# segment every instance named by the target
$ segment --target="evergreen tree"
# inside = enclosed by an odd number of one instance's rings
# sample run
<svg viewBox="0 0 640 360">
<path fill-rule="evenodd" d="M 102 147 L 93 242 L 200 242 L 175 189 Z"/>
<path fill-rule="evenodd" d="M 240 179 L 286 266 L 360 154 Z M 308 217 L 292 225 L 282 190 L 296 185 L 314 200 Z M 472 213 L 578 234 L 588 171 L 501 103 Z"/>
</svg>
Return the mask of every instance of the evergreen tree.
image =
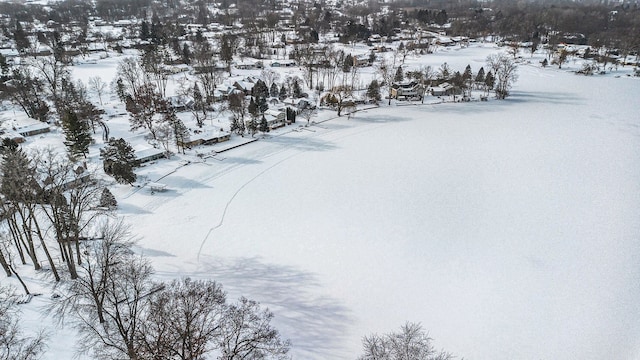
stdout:
<svg viewBox="0 0 640 360">
<path fill-rule="evenodd" d="M 269 131 L 269 129 L 267 121 L 264 115 L 263 115 L 259 124 L 258 130 L 261 132 L 265 133 Z"/>
<path fill-rule="evenodd" d="M 377 104 L 381 99 L 380 86 L 377 80 L 375 79 L 373 80 L 372 80 L 367 89 L 367 93 L 366 94 L 368 98 L 372 100 Z"/>
<path fill-rule="evenodd" d="M 191 62 L 191 51 L 187 43 L 184 43 L 182 50 L 182 54 L 181 55 L 183 63 L 189 65 Z"/>
<path fill-rule="evenodd" d="M 287 90 L 284 84 L 282 84 L 280 88 L 279 95 L 279 99 L 282 100 L 286 98 L 287 98 L 288 94 Z"/>
<path fill-rule="evenodd" d="M 468 64 L 465 69 L 464 73 L 462 75 L 463 80 L 466 82 L 470 81 L 472 79 L 473 75 L 472 73 L 471 66 Z"/>
<path fill-rule="evenodd" d="M 184 144 L 188 143 L 190 139 L 190 133 L 188 129 L 182 120 L 178 118 L 172 124 L 174 136 L 177 146 L 182 149 L 182 153 L 184 154 Z"/>
<path fill-rule="evenodd" d="M 485 72 L 483 67 L 481 67 L 478 72 L 475 79 L 475 82 L 479 84 L 484 83 L 485 79 Z"/>
<path fill-rule="evenodd" d="M 258 129 L 258 124 L 256 120 L 258 118 L 254 117 L 253 116 L 247 125 L 247 129 L 253 138 Z"/>
<path fill-rule="evenodd" d="M 485 90 L 488 92 L 493 89 L 493 88 L 495 84 L 495 79 L 491 71 L 489 71 L 485 77 L 484 86 L 485 84 Z"/>
<path fill-rule="evenodd" d="M 270 96 L 276 98 L 279 96 L 279 90 L 277 85 L 274 81 L 271 85 L 270 90 Z"/>
<path fill-rule="evenodd" d="M 401 66 L 399 66 L 395 74 L 394 79 L 395 82 L 402 82 L 404 79 L 404 75 L 403 70 Z"/>
<path fill-rule="evenodd" d="M 102 192 L 99 204 L 99 206 L 104 208 L 113 209 L 117 207 L 117 201 L 115 197 L 108 188 L 105 187 Z"/>
<path fill-rule="evenodd" d="M 86 157 L 88 154 L 88 148 L 92 141 L 90 125 L 85 121 L 79 120 L 77 114 L 73 111 L 66 111 L 61 120 L 62 122 L 62 126 L 65 136 L 64 144 L 67 148 L 69 154 L 73 157 L 80 155 Z"/>
<path fill-rule="evenodd" d="M 100 154 L 103 161 L 103 167 L 106 174 L 113 176 L 116 181 L 120 183 L 134 183 L 137 177 L 133 169 L 136 164 L 136 158 L 134 149 L 122 138 L 117 139 L 111 138 L 103 149 L 100 150 Z"/>
<path fill-rule="evenodd" d="M 252 89 L 252 95 L 256 98 L 265 98 L 265 99 L 269 97 L 269 89 L 264 81 L 260 80 L 258 80 Z"/>
<path fill-rule="evenodd" d="M 257 118 L 259 115 L 259 110 L 257 105 L 253 97 L 251 97 L 247 110 L 249 113 L 253 118 Z"/>
<path fill-rule="evenodd" d="M 292 95 L 294 98 L 298 98 L 302 97 L 302 91 L 298 80 L 297 78 L 293 80 L 292 85 Z"/>
<path fill-rule="evenodd" d="M 349 54 L 345 56 L 343 60 L 342 69 L 343 72 L 346 73 L 350 72 L 354 62 L 353 58 L 351 54 Z"/>
<path fill-rule="evenodd" d="M 231 70 L 231 63 L 233 60 L 234 49 L 229 36 L 225 34 L 222 37 L 220 48 L 220 59 L 226 64 L 227 70 L 230 74 Z"/>
</svg>

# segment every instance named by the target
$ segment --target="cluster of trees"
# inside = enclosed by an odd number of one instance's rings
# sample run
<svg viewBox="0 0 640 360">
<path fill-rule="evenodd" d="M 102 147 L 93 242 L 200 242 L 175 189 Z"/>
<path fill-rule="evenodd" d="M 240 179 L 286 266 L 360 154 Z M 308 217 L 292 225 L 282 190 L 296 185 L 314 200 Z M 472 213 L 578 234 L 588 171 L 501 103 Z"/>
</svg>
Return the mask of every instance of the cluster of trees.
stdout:
<svg viewBox="0 0 640 360">
<path fill-rule="evenodd" d="M 362 339 L 363 353 L 357 360 L 450 360 L 455 359 L 453 355 L 443 350 L 438 352 L 432 344 L 432 340 L 425 331 L 420 324 L 408 322 L 400 327 L 399 331 L 387 333 L 382 335 L 374 334 L 366 336 Z"/>
<path fill-rule="evenodd" d="M 283 359 L 289 350 L 289 342 L 281 339 L 279 333 L 271 324 L 273 314 L 256 302 L 243 297 L 233 304 L 228 302 L 220 284 L 210 280 L 192 280 L 188 278 L 165 283 L 152 280 L 153 270 L 148 262 L 132 251 L 131 233 L 121 222 L 115 223 L 106 222 L 101 225 L 96 239 L 84 246 L 81 276 L 69 285 L 64 294 L 51 305 L 51 309 L 61 322 L 71 322 L 79 332 L 78 349 L 96 359 L 201 359 L 210 354 L 217 354 L 220 359 Z"/>
<path fill-rule="evenodd" d="M 636 34 L 640 31 L 640 10 L 637 4 L 621 4 L 611 6 L 599 3 L 555 1 L 516 3 L 509 1 L 493 1 L 490 5 L 490 9 L 473 6 L 459 10 L 456 14 L 456 20 L 452 22 L 452 32 L 473 37 L 496 36 L 504 39 L 532 43 L 534 47 L 545 43 L 551 46 L 564 42 L 576 44 L 589 45 L 596 49 L 605 48 L 619 51 L 623 55 L 640 50 L 640 40 Z"/>
<path fill-rule="evenodd" d="M 10 66 L 0 57 L 0 63 L 4 63 L 3 75 L 0 79 L 0 100 L 8 100 L 24 111 L 27 116 L 45 122 L 55 119 L 59 120 L 65 135 L 65 142 L 69 155 L 75 158 L 86 157 L 97 125 L 106 128 L 100 117 L 104 112 L 88 99 L 89 88 L 81 81 L 74 82 L 69 71 L 69 60 L 60 41 L 61 33 L 54 32 L 42 38 L 51 50 L 52 54 L 48 56 L 30 57 L 26 56 L 19 64 Z M 105 86 L 98 76 L 89 81 L 90 90 L 96 92 L 101 99 Z"/>
<path fill-rule="evenodd" d="M 82 263 L 80 244 L 81 240 L 95 219 L 105 214 L 114 203 L 102 204 L 109 198 L 104 195 L 106 188 L 98 183 L 90 170 L 82 163 L 75 162 L 51 149 L 28 153 L 11 140 L 5 139 L 0 146 L 0 192 L 3 200 L 0 204 L 0 219 L 5 222 L 7 231 L 0 234 L 0 262 L 7 276 L 19 275 L 12 264 L 17 262 L 25 266 L 29 260 L 36 270 L 46 268 L 56 281 L 60 281 L 64 275 L 59 267 L 65 267 L 72 280 L 78 277 L 77 266 Z M 25 292 L 29 292 L 25 284 Z"/>
<path fill-rule="evenodd" d="M 18 298 L 10 287 L 0 286 L 0 360 L 37 360 L 45 349 L 46 337 L 42 332 L 33 337 L 25 336 L 20 325 L 20 315 L 17 306 Z"/>
</svg>

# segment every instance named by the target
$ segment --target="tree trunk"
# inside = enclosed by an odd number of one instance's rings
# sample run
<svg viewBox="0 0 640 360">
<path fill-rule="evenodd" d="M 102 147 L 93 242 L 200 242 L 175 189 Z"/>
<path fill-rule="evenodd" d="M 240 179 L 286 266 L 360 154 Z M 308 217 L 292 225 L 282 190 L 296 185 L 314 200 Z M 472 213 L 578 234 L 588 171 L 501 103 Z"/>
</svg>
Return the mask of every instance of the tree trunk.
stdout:
<svg viewBox="0 0 640 360">
<path fill-rule="evenodd" d="M 71 244 L 71 240 L 70 242 L 69 239 L 65 239 L 65 242 L 67 246 L 68 255 L 68 259 L 67 263 L 68 267 L 71 277 L 72 281 L 78 278 L 78 276 L 75 263 L 73 257 L 73 252 Z"/>
<path fill-rule="evenodd" d="M 9 230 L 13 239 L 14 243 L 15 246 L 17 250 L 22 264 L 25 265 L 26 261 L 22 247 L 19 242 L 20 236 L 18 231 L 16 231 L 16 225 L 13 218 L 9 217 L 7 220 L 7 222 L 9 226 Z"/>
<path fill-rule="evenodd" d="M 36 232 L 41 243 L 41 245 L 44 251 L 52 271 L 57 282 L 60 281 L 60 277 L 58 273 L 57 269 L 46 244 L 39 225 L 35 219 L 34 220 L 35 224 Z"/>
<path fill-rule="evenodd" d="M 11 268 L 9 264 L 4 256 L 3 252 L 2 254 L 2 249 L 0 249 L 0 263 L 5 271 L 7 276 L 8 277 L 12 276 L 12 272 Z"/>
<path fill-rule="evenodd" d="M 22 279 L 19 275 L 13 268 L 10 264 L 9 266 L 10 270 L 14 273 L 19 281 L 23 287 L 24 290 L 27 295 L 30 295 L 30 292 L 28 288 Z"/>
</svg>

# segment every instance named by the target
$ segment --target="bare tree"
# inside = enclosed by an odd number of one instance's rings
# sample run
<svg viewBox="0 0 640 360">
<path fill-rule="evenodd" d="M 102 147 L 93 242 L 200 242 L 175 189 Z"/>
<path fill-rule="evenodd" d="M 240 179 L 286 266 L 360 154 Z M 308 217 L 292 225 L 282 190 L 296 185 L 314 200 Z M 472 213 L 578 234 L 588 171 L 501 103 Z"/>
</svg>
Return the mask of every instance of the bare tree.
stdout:
<svg viewBox="0 0 640 360">
<path fill-rule="evenodd" d="M 45 239 L 44 231 L 37 216 L 38 204 L 42 201 L 43 189 L 39 181 L 33 159 L 18 147 L 7 144 L 9 146 L 3 146 L 0 152 L 2 156 L 2 161 L 0 165 L 0 191 L 3 195 L 2 208 L 9 232 L 14 242 L 16 248 L 24 264 L 24 258 L 23 254 L 27 254 L 36 270 L 40 270 L 41 266 L 37 251 L 37 243 L 45 254 L 56 280 L 60 279 L 57 272 L 56 266 L 48 249 Z"/>
<path fill-rule="evenodd" d="M 128 231 L 120 225 L 106 223 L 102 229 L 102 239 L 89 244 L 84 254 L 86 258 L 82 266 L 84 270 L 79 278 L 71 283 L 65 296 L 52 305 L 52 311 L 61 322 L 72 321 L 79 333 L 78 352 L 90 354 L 94 359 L 142 359 L 141 355 L 144 351 L 140 340 L 145 317 L 148 312 L 150 296 L 163 288 L 151 281 L 152 269 L 148 262 L 132 252 Z"/>
<path fill-rule="evenodd" d="M 201 359 L 214 348 L 216 339 L 220 336 L 222 321 L 225 310 L 225 295 L 220 285 L 213 281 L 194 281 L 187 278 L 179 281 L 175 280 L 168 284 L 164 290 L 156 293 L 152 296 L 150 309 L 143 326 L 143 346 L 145 355 L 160 357 L 167 359 L 196 360 Z"/>
<path fill-rule="evenodd" d="M 44 100 L 45 96 L 43 96 L 44 84 L 41 79 L 33 74 L 30 67 L 26 66 L 19 66 L 12 69 L 11 75 L 11 79 L 3 84 L 1 97 L 7 98 L 13 103 L 19 106 L 29 117 L 42 121 L 46 121 L 49 114 L 49 107 Z"/>
<path fill-rule="evenodd" d="M 61 256 L 67 265 L 72 279 L 77 278 L 76 265 L 82 263 L 80 244 L 81 233 L 103 212 L 97 210 L 102 190 L 100 186 L 96 183 L 94 174 L 84 167 L 84 163 L 74 163 L 67 158 L 56 153 L 54 149 L 49 148 L 40 151 L 34 158 L 39 178 L 43 179 L 44 189 L 43 200 L 39 205 L 48 218 L 61 250 Z"/>
<path fill-rule="evenodd" d="M 281 340 L 279 333 L 270 323 L 273 317 L 272 313 L 266 309 L 262 310 L 257 302 L 242 297 L 238 303 L 229 306 L 222 321 L 221 335 L 218 340 L 218 345 L 221 355 L 219 359 L 224 360 L 257 359 L 285 359 L 290 347 L 289 342 Z"/>
<path fill-rule="evenodd" d="M 163 65 L 164 63 L 164 59 L 169 55 L 157 46 L 151 46 L 146 48 L 140 58 L 140 67 L 142 70 L 145 82 L 149 83 L 150 82 L 155 84 L 156 88 L 162 97 L 164 97 L 166 93 L 166 88 L 168 80 L 168 74 L 165 70 Z"/>
<path fill-rule="evenodd" d="M 236 131 L 240 135 L 244 134 L 245 128 L 245 118 L 247 114 L 247 106 L 245 101 L 245 97 L 243 93 L 234 93 L 229 96 L 229 110 L 232 114 L 232 118 L 231 131 Z"/>
<path fill-rule="evenodd" d="M 121 79 L 124 93 L 136 99 L 138 90 L 143 84 L 143 74 L 142 70 L 137 61 L 134 58 L 128 57 L 122 60 L 118 63 L 117 70 L 117 78 Z"/>
<path fill-rule="evenodd" d="M 266 68 L 261 71 L 261 77 L 268 86 L 271 86 L 280 79 L 280 74 L 277 72 L 271 69 Z"/>
<path fill-rule="evenodd" d="M 381 85 L 388 89 L 388 98 L 389 100 L 388 105 L 391 105 L 391 93 L 393 80 L 395 73 L 396 69 L 395 68 L 396 57 L 394 54 L 393 58 L 393 62 L 389 62 L 386 58 L 382 57 L 376 67 L 377 74 L 381 77 L 382 81 Z"/>
<path fill-rule="evenodd" d="M 88 83 L 90 90 L 95 93 L 98 97 L 99 99 L 100 105 L 103 105 L 102 97 L 107 87 L 107 83 L 104 82 L 100 76 L 94 76 L 89 78 Z"/>
<path fill-rule="evenodd" d="M 16 300 L 12 290 L 4 286 L 0 286 L 0 360 L 34 360 L 40 358 L 40 354 L 45 350 L 46 346 L 45 342 L 46 338 L 44 333 L 40 332 L 34 337 L 25 337 L 19 325 L 19 314 L 16 307 Z"/>
<path fill-rule="evenodd" d="M 517 71 L 517 65 L 513 59 L 504 54 L 491 54 L 486 59 L 488 67 L 491 68 L 493 75 L 495 78 L 495 91 L 497 99 L 505 99 L 509 94 L 509 90 L 518 78 Z"/>
<path fill-rule="evenodd" d="M 168 104 L 156 90 L 154 85 L 150 83 L 145 83 L 136 90 L 135 95 L 127 105 L 127 110 L 130 114 L 130 126 L 132 131 L 143 128 L 149 131 L 153 139 L 157 139 L 157 124 L 162 122 L 163 118 L 156 115 L 167 112 Z"/>
<path fill-rule="evenodd" d="M 352 88 L 349 86 L 335 86 L 321 99 L 321 103 L 323 103 L 333 107 L 337 110 L 337 115 L 341 116 L 343 110 L 354 106 L 353 100 L 349 99 L 353 92 Z"/>
<path fill-rule="evenodd" d="M 357 359 L 361 360 L 449 360 L 454 359 L 452 355 L 444 351 L 437 352 L 432 345 L 432 340 L 424 330 L 420 324 L 408 322 L 402 326 L 399 331 L 381 335 L 373 334 L 369 336 L 365 336 L 362 341 L 364 354 Z"/>
</svg>

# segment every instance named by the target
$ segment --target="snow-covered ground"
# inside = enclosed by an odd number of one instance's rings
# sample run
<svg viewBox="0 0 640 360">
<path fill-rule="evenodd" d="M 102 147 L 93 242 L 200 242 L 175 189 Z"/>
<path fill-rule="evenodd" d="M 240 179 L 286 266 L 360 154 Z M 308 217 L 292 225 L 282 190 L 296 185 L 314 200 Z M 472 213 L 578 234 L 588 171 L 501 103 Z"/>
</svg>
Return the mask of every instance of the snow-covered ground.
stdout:
<svg viewBox="0 0 640 360">
<path fill-rule="evenodd" d="M 120 215 L 133 225 L 141 252 L 151 258 L 159 278 L 187 277 L 221 281 L 231 300 L 243 294 L 274 310 L 276 327 L 293 342 L 293 359 L 354 359 L 360 352 L 362 335 L 393 331 L 406 321 L 421 322 L 437 346 L 466 359 L 640 359 L 640 349 L 640 160 L 639 79 L 622 76 L 583 77 L 561 70 L 523 64 L 512 96 L 504 101 L 427 105 L 410 105 L 400 102 L 304 127 L 292 126 L 251 144 L 184 165 L 179 157 L 142 168 L 139 173 L 167 185 L 169 191 L 153 194 L 146 188 L 114 187 Z M 468 62 L 476 72 L 490 49 L 445 50 L 424 58 L 436 65 L 446 61 L 460 72 Z M 70 358 L 65 348 L 72 330 L 54 332 L 46 359 Z M 37 309 L 47 300 L 39 297 L 24 307 L 26 316 L 35 326 Z"/>
</svg>

